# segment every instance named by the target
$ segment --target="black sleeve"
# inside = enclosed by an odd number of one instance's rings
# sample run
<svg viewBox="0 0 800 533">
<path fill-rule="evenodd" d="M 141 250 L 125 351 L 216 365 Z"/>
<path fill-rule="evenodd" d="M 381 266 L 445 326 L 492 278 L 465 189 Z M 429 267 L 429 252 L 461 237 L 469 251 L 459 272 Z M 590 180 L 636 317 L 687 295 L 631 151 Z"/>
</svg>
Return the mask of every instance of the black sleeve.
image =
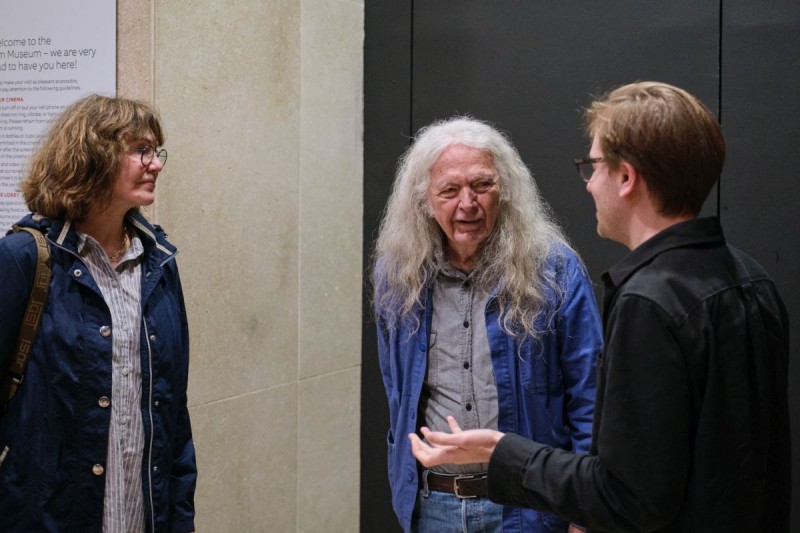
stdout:
<svg viewBox="0 0 800 533">
<path fill-rule="evenodd" d="M 613 336 L 607 336 L 607 345 L 598 369 L 605 381 L 598 403 L 596 455 L 577 455 L 529 441 L 515 435 L 508 435 L 501 440 L 492 456 L 489 468 L 489 497 L 498 503 L 530 507 L 557 514 L 570 521 L 582 524 L 594 531 L 640 531 L 656 529 L 670 523 L 680 508 L 685 492 L 690 460 L 691 434 L 689 382 L 682 354 L 666 316 L 648 300 L 627 297 L 624 302 L 618 302 L 607 325 Z"/>
</svg>

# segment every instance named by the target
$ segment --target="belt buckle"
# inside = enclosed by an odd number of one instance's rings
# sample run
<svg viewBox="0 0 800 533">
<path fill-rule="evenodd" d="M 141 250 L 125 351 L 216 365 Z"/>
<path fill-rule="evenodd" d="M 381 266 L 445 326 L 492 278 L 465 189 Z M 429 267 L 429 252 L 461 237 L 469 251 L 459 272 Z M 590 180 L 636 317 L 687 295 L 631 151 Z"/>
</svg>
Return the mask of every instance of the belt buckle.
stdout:
<svg viewBox="0 0 800 533">
<path fill-rule="evenodd" d="M 475 475 L 459 475 L 454 478 L 453 483 L 454 494 L 455 494 L 457 498 L 462 499 L 473 499 L 477 498 L 477 495 L 463 495 L 460 493 L 459 486 L 458 482 L 462 480 L 469 480 L 477 478 Z"/>
</svg>

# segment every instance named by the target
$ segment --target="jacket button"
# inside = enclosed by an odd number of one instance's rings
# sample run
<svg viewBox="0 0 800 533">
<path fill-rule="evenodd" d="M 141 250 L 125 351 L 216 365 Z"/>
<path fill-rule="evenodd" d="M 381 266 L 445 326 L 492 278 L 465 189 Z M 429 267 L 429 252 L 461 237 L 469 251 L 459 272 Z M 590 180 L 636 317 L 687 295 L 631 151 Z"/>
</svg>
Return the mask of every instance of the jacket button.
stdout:
<svg viewBox="0 0 800 533">
<path fill-rule="evenodd" d="M 154 467 L 153 465 L 153 472 L 158 472 L 159 468 L 156 464 Z"/>
<path fill-rule="evenodd" d="M 94 475 L 98 476 L 103 475 L 104 471 L 104 467 L 100 464 L 96 464 L 92 467 L 92 471 Z"/>
<path fill-rule="evenodd" d="M 99 331 L 100 335 L 103 337 L 109 337 L 111 333 L 111 328 L 107 326 L 102 326 Z"/>
<path fill-rule="evenodd" d="M 157 407 L 161 406 L 160 405 L 160 401 L 159 400 L 155 400 L 154 402 L 154 406 Z"/>
<path fill-rule="evenodd" d="M 98 405 L 103 408 L 105 408 L 109 407 L 110 403 L 110 399 L 105 396 L 103 396 L 98 399 Z"/>
<path fill-rule="evenodd" d="M 76 278 L 77 278 L 81 277 L 82 273 L 83 272 L 79 269 L 75 269 L 73 272 L 73 276 Z"/>
<path fill-rule="evenodd" d="M 149 338 L 151 342 L 156 340 L 156 336 L 155 334 L 151 334 Z"/>
</svg>

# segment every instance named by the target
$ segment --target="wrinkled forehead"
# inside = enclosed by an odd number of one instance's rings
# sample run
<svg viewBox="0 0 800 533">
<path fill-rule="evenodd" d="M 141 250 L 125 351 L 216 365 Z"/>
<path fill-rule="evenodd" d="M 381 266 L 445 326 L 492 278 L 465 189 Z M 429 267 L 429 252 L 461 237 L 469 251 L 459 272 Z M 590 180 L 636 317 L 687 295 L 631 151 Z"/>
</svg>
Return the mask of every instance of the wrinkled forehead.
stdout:
<svg viewBox="0 0 800 533">
<path fill-rule="evenodd" d="M 483 174 L 487 172 L 495 173 L 495 168 L 492 153 L 488 150 L 459 143 L 456 143 L 447 145 L 441 152 L 431 166 L 428 173 L 432 177 L 446 170 L 456 170 L 464 172 L 477 172 Z"/>
</svg>

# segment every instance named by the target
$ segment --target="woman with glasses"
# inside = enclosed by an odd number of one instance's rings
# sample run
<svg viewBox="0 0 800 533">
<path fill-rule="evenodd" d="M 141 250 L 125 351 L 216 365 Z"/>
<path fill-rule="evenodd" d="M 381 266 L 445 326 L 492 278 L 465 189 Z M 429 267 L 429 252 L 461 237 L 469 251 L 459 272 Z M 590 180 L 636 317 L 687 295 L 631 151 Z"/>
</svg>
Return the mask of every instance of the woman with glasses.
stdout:
<svg viewBox="0 0 800 533">
<path fill-rule="evenodd" d="M 0 418 L 0 531 L 79 532 L 188 532 L 194 530 L 195 457 L 186 399 L 189 352 L 187 319 L 173 245 L 166 241 L 163 230 L 147 221 L 140 209 L 154 202 L 157 181 L 166 161 L 163 129 L 154 109 L 142 102 L 92 95 L 72 104 L 58 117 L 31 161 L 29 173 L 20 186 L 30 213 L 14 227 L 32 228 L 46 237 L 52 273 L 47 298 L 36 335 L 28 353 L 24 376 Z M 0 240 L 0 375 L 4 376 L 18 353 L 17 345 L 37 266 L 37 245 L 31 233 L 16 230 Z M 4 385 L 0 402 L 9 397 Z"/>
</svg>

